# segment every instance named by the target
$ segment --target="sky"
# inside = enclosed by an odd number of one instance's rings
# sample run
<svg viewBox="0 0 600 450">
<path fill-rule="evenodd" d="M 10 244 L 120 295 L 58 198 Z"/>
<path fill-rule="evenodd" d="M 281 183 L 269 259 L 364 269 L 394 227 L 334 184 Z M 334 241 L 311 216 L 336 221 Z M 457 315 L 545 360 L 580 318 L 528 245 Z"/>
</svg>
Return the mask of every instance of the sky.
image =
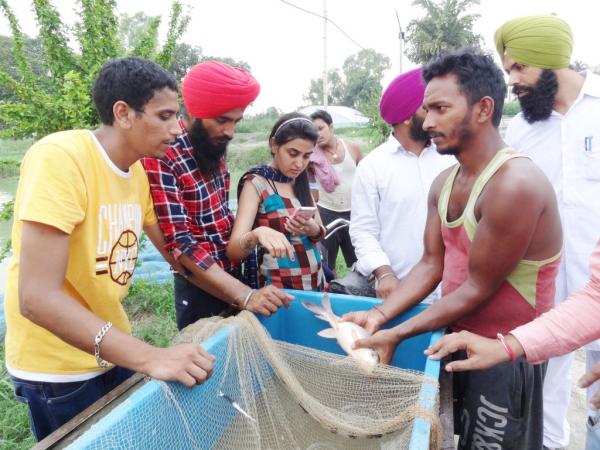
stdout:
<svg viewBox="0 0 600 450">
<path fill-rule="evenodd" d="M 299 10 L 279 0 L 224 0 L 202 1 L 182 0 L 189 7 L 190 23 L 182 41 L 202 47 L 203 54 L 231 58 L 248 62 L 254 75 L 261 84 L 261 94 L 247 111 L 250 115 L 274 106 L 286 112 L 294 110 L 307 103 L 302 99 L 308 92 L 311 79 L 322 77 L 324 65 L 324 30 L 323 19 Z M 330 23 L 327 27 L 327 69 L 341 68 L 346 58 L 360 51 L 360 47 L 373 49 L 387 56 L 392 64 L 381 82 L 384 88 L 400 71 L 397 11 L 403 31 L 411 20 L 425 15 L 421 9 L 412 5 L 412 0 L 288 0 L 293 4 L 323 16 L 325 3 L 328 17 L 351 37 L 355 44 Z M 580 60 L 590 65 L 600 65 L 600 25 L 597 14 L 589 8 L 596 3 L 584 0 L 482 0 L 468 12 L 481 14 L 473 30 L 484 37 L 484 46 L 490 51 L 494 51 L 493 32 L 506 21 L 523 15 L 555 13 L 572 25 L 575 43 L 572 60 Z M 162 15 L 161 36 L 165 34 L 171 2 L 164 0 L 117 0 L 118 13 L 134 14 L 142 9 L 147 15 Z M 38 33 L 30 0 L 8 0 L 24 32 L 32 36 Z M 53 0 L 65 23 L 72 25 L 77 19 L 77 2 L 73 0 Z M 0 20 L 0 34 L 10 34 L 6 19 L 2 16 Z M 402 72 L 415 67 L 404 54 Z"/>
</svg>

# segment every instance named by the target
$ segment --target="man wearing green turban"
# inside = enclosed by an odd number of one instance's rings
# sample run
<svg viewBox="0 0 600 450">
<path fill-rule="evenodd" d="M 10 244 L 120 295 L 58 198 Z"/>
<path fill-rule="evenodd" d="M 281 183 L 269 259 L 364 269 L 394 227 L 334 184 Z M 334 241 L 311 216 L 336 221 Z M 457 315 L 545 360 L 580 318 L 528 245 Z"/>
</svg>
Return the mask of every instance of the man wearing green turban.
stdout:
<svg viewBox="0 0 600 450">
<path fill-rule="evenodd" d="M 543 69 L 561 69 L 569 66 L 573 45 L 573 39 L 570 26 L 563 20 L 555 16 L 529 16 L 508 21 L 496 31 L 494 38 L 496 47 L 501 57 L 506 54 L 518 63 Z"/>
<path fill-rule="evenodd" d="M 600 235 L 600 207 L 598 201 L 600 197 L 600 76 L 591 72 L 579 73 L 569 68 L 573 42 L 571 30 L 566 22 L 555 16 L 529 16 L 508 21 L 495 32 L 495 44 L 509 78 L 508 83 L 520 103 L 522 111 L 509 124 L 505 137 L 507 143 L 530 157 L 545 173 L 555 188 L 564 229 L 563 262 L 557 278 L 555 301 L 559 303 L 575 290 L 583 287 L 590 274 L 587 262 Z M 544 446 L 548 449 L 566 447 L 569 442 L 569 425 L 566 420 L 571 388 L 569 376 L 573 354 L 549 360 L 544 386 Z M 587 442 L 588 449 L 600 449 L 600 416 L 590 409 Z M 594 366 L 600 374 L 600 344 L 596 342 L 586 346 L 588 370 Z M 598 389 L 598 382 L 588 389 L 588 400 Z"/>
</svg>

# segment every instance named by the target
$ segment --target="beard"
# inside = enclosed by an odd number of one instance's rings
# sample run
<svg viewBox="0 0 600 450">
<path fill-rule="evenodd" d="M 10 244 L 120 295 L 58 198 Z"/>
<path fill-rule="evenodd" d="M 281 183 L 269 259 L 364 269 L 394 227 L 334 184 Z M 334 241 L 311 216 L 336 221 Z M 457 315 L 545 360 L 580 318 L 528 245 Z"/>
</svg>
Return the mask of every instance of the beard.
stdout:
<svg viewBox="0 0 600 450">
<path fill-rule="evenodd" d="M 558 89 L 558 83 L 556 75 L 554 71 L 548 69 L 544 69 L 534 86 L 513 85 L 513 93 L 527 92 L 527 94 L 518 98 L 525 120 L 530 124 L 548 119 L 552 113 L 555 99 Z"/>
<path fill-rule="evenodd" d="M 200 120 L 194 119 L 188 133 L 188 138 L 192 147 L 192 153 L 198 165 L 199 170 L 206 175 L 212 176 L 218 172 L 221 164 L 221 160 L 226 157 L 227 149 L 230 138 L 224 135 L 215 138 L 211 138 Z"/>
<path fill-rule="evenodd" d="M 471 138 L 473 134 L 472 130 L 470 129 L 469 124 L 472 114 L 472 107 L 470 107 L 461 122 L 456 129 L 451 135 L 460 143 L 456 146 L 449 146 L 445 148 L 436 147 L 437 152 L 442 155 L 450 155 L 455 156 L 459 154 L 462 150 L 460 146 L 461 144 Z M 433 132 L 429 134 L 431 138 L 438 136 L 446 137 L 446 134 Z"/>
<path fill-rule="evenodd" d="M 420 117 L 414 114 L 411 119 L 410 124 L 409 133 L 412 140 L 419 141 L 429 141 L 430 137 L 428 133 L 423 129 L 424 118 Z"/>
</svg>

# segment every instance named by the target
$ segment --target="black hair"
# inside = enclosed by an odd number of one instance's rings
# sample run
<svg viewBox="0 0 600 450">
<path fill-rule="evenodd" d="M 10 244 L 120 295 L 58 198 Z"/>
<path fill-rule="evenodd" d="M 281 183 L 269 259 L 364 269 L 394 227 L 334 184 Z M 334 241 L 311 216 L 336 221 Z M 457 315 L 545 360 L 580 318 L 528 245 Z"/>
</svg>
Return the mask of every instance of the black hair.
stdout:
<svg viewBox="0 0 600 450">
<path fill-rule="evenodd" d="M 459 89 L 466 97 L 470 106 L 474 105 L 484 97 L 489 96 L 494 100 L 494 108 L 492 123 L 496 129 L 499 125 L 501 120 L 506 89 L 506 85 L 503 73 L 493 60 L 491 56 L 469 48 L 465 48 L 443 53 L 432 59 L 423 69 L 422 73 L 424 80 L 428 83 L 434 78 L 452 74 L 457 77 Z"/>
<path fill-rule="evenodd" d="M 322 119 L 327 125 L 331 125 L 333 122 L 331 115 L 326 111 L 324 110 L 317 110 L 311 114 L 310 117 L 311 120 Z"/>
<path fill-rule="evenodd" d="M 311 141 L 315 146 L 319 135 L 316 127 L 308 116 L 297 112 L 285 114 L 279 118 L 273 127 L 269 136 L 269 143 L 273 140 L 276 145 L 280 146 L 294 139 L 305 139 Z M 305 168 L 295 180 L 293 190 L 294 193 L 303 206 L 314 206 L 314 202 L 310 191 L 307 171 Z"/>
<path fill-rule="evenodd" d="M 146 104 L 151 100 L 157 90 L 168 88 L 176 92 L 178 91 L 176 82 L 172 75 L 156 63 L 137 57 L 128 57 L 112 60 L 103 65 L 99 72 L 93 85 L 92 94 L 95 106 L 102 123 L 106 125 L 113 125 L 114 121 L 113 106 L 118 101 L 124 101 L 137 112 L 142 113 Z"/>
</svg>

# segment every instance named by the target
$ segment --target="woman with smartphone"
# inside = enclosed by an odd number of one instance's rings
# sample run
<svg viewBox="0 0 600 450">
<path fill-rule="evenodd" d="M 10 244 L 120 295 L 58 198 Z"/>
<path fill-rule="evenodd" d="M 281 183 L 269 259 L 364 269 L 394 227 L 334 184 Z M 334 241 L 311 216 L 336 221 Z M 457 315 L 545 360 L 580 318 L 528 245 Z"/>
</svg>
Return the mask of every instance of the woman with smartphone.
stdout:
<svg viewBox="0 0 600 450">
<path fill-rule="evenodd" d="M 307 290 L 322 290 L 324 283 L 320 252 L 316 244 L 324 237 L 324 230 L 310 192 L 306 170 L 318 137 L 318 131 L 310 119 L 299 113 L 290 113 L 282 116 L 274 125 L 269 137 L 269 147 L 273 158 L 270 165 L 259 165 L 249 170 L 241 177 L 238 187 L 238 211 L 227 250 L 228 257 L 234 260 L 244 260 L 244 280 L 256 289 L 268 283 L 280 288 Z"/>
</svg>

